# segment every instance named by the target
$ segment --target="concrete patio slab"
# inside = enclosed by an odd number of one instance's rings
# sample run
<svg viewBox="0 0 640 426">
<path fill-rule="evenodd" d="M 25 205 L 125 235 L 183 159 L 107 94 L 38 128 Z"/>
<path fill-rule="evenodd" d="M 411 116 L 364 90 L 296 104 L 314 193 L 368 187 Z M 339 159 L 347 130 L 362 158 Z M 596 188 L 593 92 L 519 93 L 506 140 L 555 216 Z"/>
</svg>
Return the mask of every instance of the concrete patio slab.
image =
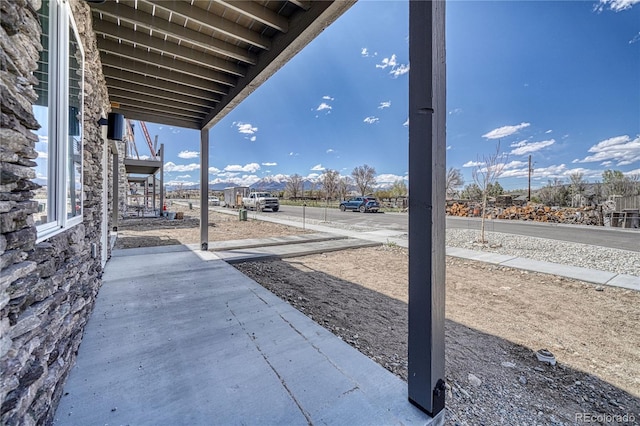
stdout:
<svg viewBox="0 0 640 426">
<path fill-rule="evenodd" d="M 375 424 L 432 424 L 432 420 L 408 402 L 406 383 L 371 360 L 211 253 L 203 258 L 186 246 L 122 250 L 107 265 L 93 314 L 87 326 L 76 364 L 69 376 L 53 423 L 57 425 L 101 424 L 169 425 L 241 424 L 248 425 L 283 424 L 293 425 L 324 424 L 370 425 Z"/>
</svg>

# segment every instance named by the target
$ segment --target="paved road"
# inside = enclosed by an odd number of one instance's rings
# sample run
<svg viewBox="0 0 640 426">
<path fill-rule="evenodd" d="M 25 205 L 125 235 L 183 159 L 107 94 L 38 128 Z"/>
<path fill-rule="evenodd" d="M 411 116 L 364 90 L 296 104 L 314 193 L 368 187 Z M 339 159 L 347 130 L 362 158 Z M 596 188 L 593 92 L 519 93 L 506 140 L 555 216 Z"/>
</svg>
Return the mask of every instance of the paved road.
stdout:
<svg viewBox="0 0 640 426">
<path fill-rule="evenodd" d="M 640 252 L 640 230 L 634 230 L 614 228 L 594 227 L 540 223 L 493 220 L 485 222 L 487 231 L 538 237 L 570 242 L 581 243 Z M 366 214 L 354 212 L 341 212 L 335 208 L 326 209 L 315 207 L 306 207 L 304 211 L 305 219 L 320 221 L 336 222 L 347 226 L 360 227 L 371 229 L 383 229 L 408 232 L 408 215 L 404 213 Z M 447 228 L 480 229 L 480 218 L 467 218 L 447 217 Z M 266 215 L 275 215 L 280 218 L 285 219 L 301 220 L 303 215 L 303 207 L 283 205 L 278 213 L 265 212 Z"/>
</svg>

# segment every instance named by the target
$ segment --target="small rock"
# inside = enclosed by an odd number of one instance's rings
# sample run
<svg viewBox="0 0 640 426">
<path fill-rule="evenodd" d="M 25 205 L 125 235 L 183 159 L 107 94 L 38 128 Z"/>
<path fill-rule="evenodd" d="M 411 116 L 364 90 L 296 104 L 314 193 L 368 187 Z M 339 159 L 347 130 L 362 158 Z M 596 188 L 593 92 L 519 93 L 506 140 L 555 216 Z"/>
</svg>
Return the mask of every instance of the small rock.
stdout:
<svg viewBox="0 0 640 426">
<path fill-rule="evenodd" d="M 478 387 L 482 384 L 482 382 L 478 377 L 473 374 L 470 373 L 468 376 L 468 379 L 471 385 Z"/>
<path fill-rule="evenodd" d="M 597 291 L 604 291 L 604 287 L 602 286 L 596 286 L 595 289 Z"/>
<path fill-rule="evenodd" d="M 555 366 L 556 364 L 556 360 L 554 356 L 551 352 L 546 349 L 541 349 L 536 352 L 537 359 L 541 362 L 544 362 L 550 364 L 548 365 Z"/>
<path fill-rule="evenodd" d="M 528 384 L 527 383 L 527 380 L 525 376 L 520 376 L 519 378 L 519 382 L 524 385 Z"/>
<path fill-rule="evenodd" d="M 505 362 L 507 361 L 503 362 L 502 361 L 501 365 L 506 368 L 515 368 L 516 366 L 516 364 L 511 362 Z"/>
</svg>

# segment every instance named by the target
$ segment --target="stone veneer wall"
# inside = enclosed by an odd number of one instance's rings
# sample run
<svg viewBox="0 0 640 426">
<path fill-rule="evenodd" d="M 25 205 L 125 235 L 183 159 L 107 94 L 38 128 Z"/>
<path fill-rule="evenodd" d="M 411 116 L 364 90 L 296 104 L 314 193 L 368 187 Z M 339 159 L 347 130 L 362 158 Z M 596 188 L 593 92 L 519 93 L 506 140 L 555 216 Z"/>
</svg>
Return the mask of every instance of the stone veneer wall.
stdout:
<svg viewBox="0 0 640 426">
<path fill-rule="evenodd" d="M 31 74 L 37 67 L 40 45 L 40 27 L 36 11 L 41 5 L 41 0 L 1 0 L 0 5 L 0 87 L 1 91 L 0 204 L 0 424 L 50 424 L 62 393 L 62 386 L 74 362 L 84 327 L 92 311 L 101 280 L 100 241 L 101 231 L 103 142 L 97 121 L 103 111 L 110 109 L 88 5 L 83 0 L 70 0 L 86 56 L 85 69 L 84 174 L 84 222 L 37 244 L 33 215 L 37 208 L 37 202 L 33 200 L 35 185 L 30 180 L 35 178 L 36 136 L 30 131 L 39 128 L 31 108 L 37 96 L 32 86 L 38 83 Z M 97 245 L 97 257 L 92 257 L 91 244 Z"/>
</svg>

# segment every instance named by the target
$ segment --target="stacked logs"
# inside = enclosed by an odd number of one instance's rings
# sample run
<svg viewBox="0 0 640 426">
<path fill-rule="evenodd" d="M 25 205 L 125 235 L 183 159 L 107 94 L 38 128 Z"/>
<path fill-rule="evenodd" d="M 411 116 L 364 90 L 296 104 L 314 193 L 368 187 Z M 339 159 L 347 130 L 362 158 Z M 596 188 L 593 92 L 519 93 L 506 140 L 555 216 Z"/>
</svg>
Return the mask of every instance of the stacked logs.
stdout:
<svg viewBox="0 0 640 426">
<path fill-rule="evenodd" d="M 489 219 L 497 219 L 530 221 L 572 224 L 595 225 L 602 225 L 602 212 L 599 208 L 592 206 L 577 208 L 565 208 L 551 207 L 543 205 L 529 205 L 525 206 L 512 206 L 504 208 L 488 206 L 485 217 Z M 447 205 L 446 210 L 447 215 L 462 217 L 479 217 L 481 214 L 481 203 L 476 203 L 455 202 Z"/>
</svg>

